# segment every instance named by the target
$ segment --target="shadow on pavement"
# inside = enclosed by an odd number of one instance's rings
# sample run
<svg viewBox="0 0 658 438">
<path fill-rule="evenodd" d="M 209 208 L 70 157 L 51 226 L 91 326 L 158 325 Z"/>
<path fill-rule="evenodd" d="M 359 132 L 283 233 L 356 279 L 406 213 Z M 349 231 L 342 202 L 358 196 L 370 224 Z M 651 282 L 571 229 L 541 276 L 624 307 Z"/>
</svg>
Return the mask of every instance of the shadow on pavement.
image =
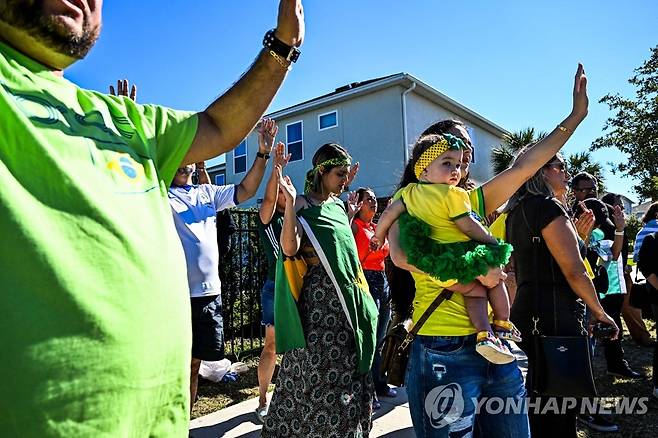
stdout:
<svg viewBox="0 0 658 438">
<path fill-rule="evenodd" d="M 226 421 L 210 426 L 196 428 L 189 431 L 189 438 L 215 438 L 224 436 L 228 432 L 241 424 L 246 422 L 256 424 L 254 420 L 254 414 L 250 412 L 249 413 L 245 413 Z M 256 437 L 260 436 L 260 430 L 242 435 L 241 437 Z"/>
<path fill-rule="evenodd" d="M 408 428 L 397 430 L 380 436 L 380 438 L 415 438 L 416 436 L 412 427 L 408 427 Z"/>
</svg>

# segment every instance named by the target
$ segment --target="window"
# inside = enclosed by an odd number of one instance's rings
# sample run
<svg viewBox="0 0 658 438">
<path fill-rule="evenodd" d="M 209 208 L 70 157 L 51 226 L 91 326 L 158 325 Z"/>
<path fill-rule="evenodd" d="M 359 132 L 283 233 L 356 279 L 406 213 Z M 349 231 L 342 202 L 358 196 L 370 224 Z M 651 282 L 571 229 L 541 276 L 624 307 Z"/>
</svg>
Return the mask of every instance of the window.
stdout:
<svg viewBox="0 0 658 438">
<path fill-rule="evenodd" d="M 291 156 L 290 161 L 297 161 L 303 159 L 303 124 L 302 120 L 297 122 L 286 125 L 286 135 L 287 151 Z"/>
<path fill-rule="evenodd" d="M 337 111 L 333 111 L 331 112 L 318 115 L 318 125 L 320 131 L 327 129 L 332 128 L 337 126 Z"/>
<path fill-rule="evenodd" d="M 233 152 L 234 166 L 234 174 L 245 172 L 247 167 L 247 144 L 245 139 L 235 148 Z"/>
<path fill-rule="evenodd" d="M 215 185 L 225 185 L 226 183 L 226 178 L 224 173 L 220 173 L 220 174 L 215 175 Z"/>
<path fill-rule="evenodd" d="M 473 147 L 472 152 L 472 158 L 471 163 L 475 163 L 476 161 L 476 140 L 474 128 L 470 127 L 466 127 L 466 129 L 471 139 L 471 143 Z"/>
</svg>

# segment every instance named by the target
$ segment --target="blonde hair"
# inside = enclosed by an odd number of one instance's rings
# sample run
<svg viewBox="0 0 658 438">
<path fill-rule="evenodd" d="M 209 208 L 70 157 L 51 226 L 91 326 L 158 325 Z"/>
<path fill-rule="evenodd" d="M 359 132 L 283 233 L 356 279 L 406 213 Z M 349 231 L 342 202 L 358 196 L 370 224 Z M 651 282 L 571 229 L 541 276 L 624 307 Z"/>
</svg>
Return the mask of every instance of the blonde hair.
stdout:
<svg viewBox="0 0 658 438">
<path fill-rule="evenodd" d="M 548 183 L 542 170 L 550 163 L 557 159 L 563 159 L 559 153 L 554 156 L 546 163 L 515 192 L 510 198 L 503 212 L 509 212 L 519 205 L 520 202 L 524 199 L 531 196 L 540 195 L 546 197 L 555 197 L 556 194 Z M 530 149 L 536 144 L 533 143 L 526 146 L 520 150 L 514 160 L 514 163 Z"/>
</svg>

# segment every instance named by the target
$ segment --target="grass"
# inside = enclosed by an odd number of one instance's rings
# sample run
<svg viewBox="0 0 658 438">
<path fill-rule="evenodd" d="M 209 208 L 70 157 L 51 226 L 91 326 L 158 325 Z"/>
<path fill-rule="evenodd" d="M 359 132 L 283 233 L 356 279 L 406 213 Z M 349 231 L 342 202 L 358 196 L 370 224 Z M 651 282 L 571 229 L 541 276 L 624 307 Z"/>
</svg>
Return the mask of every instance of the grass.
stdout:
<svg viewBox="0 0 658 438">
<path fill-rule="evenodd" d="M 258 360 L 258 356 L 241 360 L 250 368 L 248 372 L 241 374 L 236 382 L 220 383 L 212 382 L 201 378 L 199 379 L 198 398 L 191 414 L 192 419 L 217 411 L 251 398 L 258 397 L 258 379 L 257 374 Z M 271 384 L 268 391 L 272 391 L 275 385 Z M 254 410 L 257 404 L 254 400 Z"/>
<path fill-rule="evenodd" d="M 651 379 L 652 373 L 652 360 L 653 348 L 640 347 L 626 334 L 623 343 L 625 357 L 632 368 L 645 374 L 647 378 L 638 380 L 618 378 L 606 375 L 606 367 L 602 348 L 597 348 L 594 360 L 594 369 L 598 392 L 601 397 L 648 397 L 647 412 L 643 414 L 634 414 L 612 415 L 610 419 L 619 425 L 619 432 L 613 433 L 602 433 L 592 431 L 585 427 L 579 426 L 578 438 L 653 438 L 658 437 L 658 400 L 652 397 L 651 392 L 653 388 Z M 645 321 L 650 328 L 654 325 L 651 321 Z M 655 341 L 655 330 L 652 330 L 653 337 Z"/>
</svg>

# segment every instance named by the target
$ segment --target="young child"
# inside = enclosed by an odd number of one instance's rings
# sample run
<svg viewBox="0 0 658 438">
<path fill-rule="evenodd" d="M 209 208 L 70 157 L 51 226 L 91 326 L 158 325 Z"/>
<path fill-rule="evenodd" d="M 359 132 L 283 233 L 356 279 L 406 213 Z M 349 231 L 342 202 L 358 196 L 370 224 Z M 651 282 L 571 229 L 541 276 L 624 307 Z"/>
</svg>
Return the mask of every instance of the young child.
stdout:
<svg viewBox="0 0 658 438">
<path fill-rule="evenodd" d="M 514 361 L 514 356 L 500 339 L 520 341 L 520 333 L 509 320 L 510 304 L 503 281 L 488 291 L 476 278 L 487 273 L 489 268 L 506 264 L 511 253 L 511 245 L 498 241 L 477 221 L 470 215 L 471 207 L 468 193 L 457 186 L 461 178 L 460 170 L 464 145 L 461 140 L 449 134 L 425 136 L 419 139 L 412 154 L 415 160 L 414 171 L 419 183 L 412 183 L 400 190 L 400 197 L 388 206 L 381 216 L 371 245 L 376 248 L 384 241 L 391 225 L 399 218 L 400 230 L 400 244 L 410 263 L 422 271 L 447 284 L 447 289 L 464 295 L 465 303 L 470 320 L 478 331 L 476 351 L 492 363 L 502 364 Z M 487 301 L 492 305 L 495 331 L 489 323 Z"/>
</svg>

